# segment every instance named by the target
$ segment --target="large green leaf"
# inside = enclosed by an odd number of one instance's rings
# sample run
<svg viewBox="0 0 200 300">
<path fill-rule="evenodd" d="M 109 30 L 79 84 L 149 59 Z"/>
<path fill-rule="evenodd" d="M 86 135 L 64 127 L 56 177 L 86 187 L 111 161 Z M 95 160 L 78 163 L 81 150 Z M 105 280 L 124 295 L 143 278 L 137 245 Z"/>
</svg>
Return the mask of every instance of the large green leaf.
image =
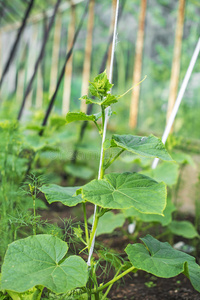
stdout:
<svg viewBox="0 0 200 300">
<path fill-rule="evenodd" d="M 68 248 L 67 243 L 51 235 L 41 234 L 43 235 L 32 236 L 16 241 L 9 245 L 2 268 L 2 278 L 1 287 L 5 290 L 9 290 L 21 293 L 30 289 L 37 285 L 41 285 L 51 290 L 56 293 L 64 293 L 75 288 L 85 286 L 87 281 L 87 265 L 83 260 L 83 259 L 77 256 L 72 256 L 65 258 Z"/>
<path fill-rule="evenodd" d="M 172 200 L 168 198 L 167 200 L 167 204 L 163 212 L 163 217 L 162 215 L 152 214 L 145 214 L 140 212 L 134 208 L 133 207 L 125 210 L 123 210 L 123 212 L 126 218 L 130 217 L 134 217 L 144 222 L 158 222 L 165 226 L 171 223 L 172 219 L 172 212 L 176 210 L 175 206 L 174 205 L 171 201 Z"/>
<path fill-rule="evenodd" d="M 118 209 L 134 207 L 136 209 L 144 213 L 164 214 L 162 213 L 166 205 L 166 187 L 164 183 L 159 183 L 148 177 L 137 173 L 126 173 L 113 173 L 105 175 L 105 179 L 99 180 L 94 180 L 77 190 L 77 194 L 83 193 L 82 194 L 83 199 L 105 208 L 114 209 Z"/>
<path fill-rule="evenodd" d="M 104 234 L 112 233 L 114 230 L 115 229 L 119 227 L 122 227 L 125 221 L 125 217 L 122 213 L 116 214 L 115 214 L 112 212 L 106 212 L 99 220 L 96 233 L 97 236 Z M 91 216 L 88 221 L 89 221 L 90 224 L 92 224 L 93 218 L 93 216 Z"/>
<path fill-rule="evenodd" d="M 188 221 L 172 221 L 168 226 L 169 230 L 174 234 L 177 235 L 190 239 L 194 238 L 199 236 L 199 235 L 192 223 Z"/>
<path fill-rule="evenodd" d="M 76 190 L 80 187 L 65 187 L 59 186 L 55 184 L 46 184 L 39 188 L 40 191 L 44 193 L 47 200 L 49 204 L 53 203 L 54 202 L 60 202 L 65 205 L 68 206 L 75 206 L 79 203 L 83 202 L 83 199 L 79 196 L 73 196 L 76 192 Z"/>
<path fill-rule="evenodd" d="M 159 277 L 168 278 L 176 276 L 181 273 L 183 273 L 190 279 L 192 284 L 194 288 L 200 292 L 200 266 L 195 262 L 195 258 L 187 254 L 177 250 L 173 249 L 168 243 L 164 243 L 160 242 L 149 235 L 141 239 L 145 245 L 139 244 L 128 245 L 125 250 L 128 255 L 129 259 L 134 267 L 138 269 L 143 270 L 154 275 Z"/>
<path fill-rule="evenodd" d="M 154 158 L 155 157 L 168 161 L 173 161 L 173 160 L 166 150 L 164 145 L 160 139 L 152 135 L 148 137 L 144 137 L 131 135 L 118 135 L 116 134 L 112 136 L 111 145 L 113 147 L 119 147 L 130 152 L 143 156 L 150 157 Z"/>
<path fill-rule="evenodd" d="M 147 171 L 142 171 L 142 174 L 149 176 L 153 178 L 158 182 L 163 181 L 169 186 L 172 186 L 176 184 L 178 179 L 179 171 L 179 165 L 175 163 L 169 162 L 162 162 L 162 163 L 158 165 L 155 169 L 151 169 Z"/>
<path fill-rule="evenodd" d="M 74 112 L 76 113 L 70 112 L 68 112 L 66 116 L 66 120 L 68 124 L 69 123 L 76 121 L 96 121 L 96 116 L 94 115 L 88 115 L 83 112 L 76 112 L 78 113 Z"/>
</svg>

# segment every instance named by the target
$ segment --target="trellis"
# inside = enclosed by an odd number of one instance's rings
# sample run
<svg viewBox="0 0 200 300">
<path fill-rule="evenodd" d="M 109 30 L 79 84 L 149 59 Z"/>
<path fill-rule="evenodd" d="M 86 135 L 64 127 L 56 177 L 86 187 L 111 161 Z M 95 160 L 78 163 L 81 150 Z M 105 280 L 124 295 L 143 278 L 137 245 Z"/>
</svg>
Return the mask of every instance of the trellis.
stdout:
<svg viewBox="0 0 200 300">
<path fill-rule="evenodd" d="M 24 106 L 28 110 L 32 106 L 39 108 L 44 107 L 43 98 L 43 82 L 41 66 L 39 62 L 35 72 L 37 74 L 36 85 L 36 103 L 33 103 L 33 99 L 30 81 L 31 76 L 34 72 L 34 63 L 36 65 L 37 56 L 41 47 L 41 39 L 37 36 L 40 30 L 39 23 L 44 17 L 43 13 L 32 16 L 29 19 L 29 14 L 34 1 L 30 1 L 24 18 L 22 23 L 18 22 L 14 24 L 2 27 L 0 33 L 0 49 L 2 49 L 2 36 L 9 32 L 13 31 L 24 26 L 30 31 L 29 39 L 23 37 L 24 44 L 21 44 L 21 49 L 18 50 L 17 55 L 18 64 L 15 71 L 17 80 L 14 78 L 17 83 L 13 90 L 7 91 L 11 93 L 15 92 L 16 98 L 19 104 L 19 99 L 23 97 Z M 71 49 L 73 45 L 76 25 L 75 14 L 76 5 L 82 2 L 82 0 L 74 0 L 66 3 L 58 3 L 58 7 L 56 11 L 53 42 L 52 61 L 50 76 L 49 95 L 49 99 L 56 98 L 58 88 L 60 88 L 58 68 L 59 60 L 59 54 L 61 41 L 62 19 L 63 12 L 67 10 L 71 11 L 71 20 L 69 24 L 68 31 L 67 54 L 70 53 L 65 66 L 63 99 L 62 104 L 62 115 L 66 114 L 70 107 L 71 83 L 73 68 L 73 58 Z M 178 88 L 180 65 L 181 44 L 184 25 L 184 16 L 185 0 L 179 0 L 179 4 L 177 22 L 174 51 L 168 107 L 167 120 L 172 112 L 176 97 Z M 141 6 L 138 27 L 138 32 L 135 49 L 135 61 L 133 71 L 133 86 L 141 80 L 142 66 L 142 59 L 143 47 L 145 36 L 145 23 L 146 9 L 148 10 L 148 0 L 141 0 Z M 83 70 L 82 89 L 81 94 L 87 94 L 87 84 L 90 77 L 92 48 L 92 40 L 94 21 L 95 0 L 89 0 L 87 34 L 85 48 L 85 54 Z M 139 104 L 140 86 L 137 86 L 132 93 L 130 107 L 130 119 L 129 124 L 133 130 L 137 125 L 138 108 Z M 25 62 L 26 51 L 28 51 L 27 71 L 19 65 Z M 53 14 L 53 9 L 49 9 L 45 14 L 48 21 Z M 114 21 L 114 13 L 111 15 L 110 34 L 112 34 Z M 14 72 L 9 72 L 6 79 L 7 85 L 12 86 L 12 81 L 8 75 Z M 116 0 L 112 0 L 112 11 L 114 12 L 116 7 Z M 107 70 L 109 70 L 109 56 L 110 51 L 108 48 L 108 55 Z M 12 58 L 4 69 L 8 71 Z M 18 118 L 20 119 L 24 107 L 22 104 L 22 111 L 19 112 Z M 2 85 L 6 74 L 0 77 Z M 42 121 L 44 126 L 48 118 L 46 114 L 46 120 Z M 82 107 L 86 112 L 86 107 L 83 102 Z M 53 108 L 51 107 L 49 111 L 49 115 Z M 5 87 L 3 87 L 2 92 L 5 91 Z M 17 34 L 20 35 L 20 29 Z M 23 85 L 26 81 L 26 87 Z M 0 69 L 2 73 L 2 65 Z M 54 99 L 52 107 L 55 101 Z"/>
</svg>

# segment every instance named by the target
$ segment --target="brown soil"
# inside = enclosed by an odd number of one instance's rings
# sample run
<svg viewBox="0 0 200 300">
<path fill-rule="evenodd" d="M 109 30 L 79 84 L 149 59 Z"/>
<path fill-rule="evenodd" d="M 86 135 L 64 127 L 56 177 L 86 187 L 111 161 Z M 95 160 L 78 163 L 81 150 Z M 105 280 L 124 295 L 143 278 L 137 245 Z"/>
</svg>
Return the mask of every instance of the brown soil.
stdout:
<svg viewBox="0 0 200 300">
<path fill-rule="evenodd" d="M 126 277 L 124 282 L 117 286 L 117 285 L 114 286 L 109 294 L 109 299 L 115 300 L 119 299 L 138 300 L 162 300 L 166 299 L 175 300 L 200 300 L 200 294 L 194 290 L 189 281 L 184 275 L 180 275 L 176 277 L 168 279 L 154 277 L 154 276 L 142 272 L 138 274 L 136 272 L 137 277 L 132 275 L 132 277 L 128 276 Z"/>
</svg>

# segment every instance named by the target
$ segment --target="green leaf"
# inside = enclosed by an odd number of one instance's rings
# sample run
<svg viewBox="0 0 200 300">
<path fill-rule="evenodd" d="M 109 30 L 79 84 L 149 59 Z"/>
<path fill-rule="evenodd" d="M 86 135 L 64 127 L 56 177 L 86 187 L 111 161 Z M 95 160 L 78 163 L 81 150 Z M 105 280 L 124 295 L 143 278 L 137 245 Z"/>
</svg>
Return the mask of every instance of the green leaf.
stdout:
<svg viewBox="0 0 200 300">
<path fill-rule="evenodd" d="M 195 168 L 195 163 L 191 156 L 188 154 L 181 152 L 174 152 L 173 154 L 172 152 L 172 157 L 177 163 L 184 164 L 188 164 Z"/>
<path fill-rule="evenodd" d="M 66 172 L 71 175 L 77 178 L 88 179 L 90 179 L 93 175 L 94 174 L 93 170 L 88 167 L 87 167 L 83 165 L 67 164 L 64 169 L 65 169 Z"/>
<path fill-rule="evenodd" d="M 111 145 L 113 147 L 119 147 L 130 152 L 143 156 L 154 158 L 155 157 L 168 161 L 173 161 L 173 160 L 166 150 L 164 145 L 160 139 L 152 135 L 148 137 L 135 136 L 131 135 L 114 135 L 112 136 Z"/>
<path fill-rule="evenodd" d="M 40 300 L 41 298 L 42 292 L 44 288 L 43 286 L 36 286 L 38 287 L 34 287 L 30 289 L 26 292 L 22 293 L 12 292 L 14 291 L 7 291 L 7 292 L 12 299 L 15 300 Z"/>
<path fill-rule="evenodd" d="M 176 184 L 178 179 L 179 171 L 179 165 L 175 163 L 169 162 L 162 162 L 162 163 L 158 165 L 155 169 L 151 169 L 147 171 L 142 171 L 141 173 L 145 175 L 149 176 L 153 178 L 157 181 L 159 182 L 164 181 L 168 186 L 172 186 Z"/>
<path fill-rule="evenodd" d="M 136 209 L 144 213 L 164 214 L 162 213 L 166 205 L 166 186 L 162 183 L 158 183 L 150 178 L 146 176 L 136 173 L 130 173 L 113 173 L 106 175 L 104 179 L 100 180 L 94 180 L 77 190 L 77 194 L 83 193 L 82 194 L 83 199 L 105 208 L 114 209 L 118 209 L 134 207 Z"/>
<path fill-rule="evenodd" d="M 65 256 L 68 250 L 68 246 L 66 242 L 64 242 L 58 238 L 51 235 L 42 234 L 42 235 L 31 236 L 27 238 L 16 241 L 9 245 L 2 268 L 2 289 L 9 290 L 21 293 L 27 291 L 37 285 L 41 285 L 56 293 L 63 293 L 76 288 L 85 286 L 87 281 L 87 265 L 82 258 L 74 255 L 67 258 Z"/>
<path fill-rule="evenodd" d="M 192 223 L 188 221 L 172 221 L 168 226 L 169 230 L 174 234 L 180 236 L 190 239 L 194 238 L 199 236 L 199 235 Z"/>
<path fill-rule="evenodd" d="M 69 206 L 75 206 L 79 203 L 83 202 L 83 199 L 79 196 L 73 196 L 76 192 L 76 190 L 80 187 L 65 187 L 59 186 L 55 184 L 46 184 L 39 188 L 40 191 L 45 194 L 45 196 L 49 204 L 50 204 L 54 202 L 60 202 L 64 205 Z"/>
<path fill-rule="evenodd" d="M 113 84 L 110 83 L 107 77 L 106 69 L 104 72 L 95 77 L 93 82 L 90 82 L 89 89 L 90 93 L 94 96 L 100 98 L 107 96 L 107 94 L 110 90 L 112 88 Z"/>
<path fill-rule="evenodd" d="M 140 220 L 144 222 L 149 222 L 147 223 L 154 222 L 158 222 L 165 226 L 172 222 L 172 211 L 173 213 L 176 209 L 174 205 L 168 197 L 166 207 L 163 212 L 163 216 L 155 214 L 145 214 L 140 212 L 134 208 L 133 207 L 126 210 L 123 210 L 123 212 L 126 218 L 131 217 L 135 217 Z"/>
<path fill-rule="evenodd" d="M 80 100 L 85 100 L 87 105 L 92 103 L 100 105 L 109 106 L 114 103 L 118 102 L 118 100 L 117 96 L 109 94 L 101 100 L 99 99 L 94 99 L 90 98 L 87 96 L 86 95 L 80 98 Z"/>
<path fill-rule="evenodd" d="M 106 212 L 99 220 L 96 233 L 97 236 L 104 234 L 112 233 L 114 230 L 115 229 L 119 227 L 122 227 L 125 221 L 125 218 L 123 214 L 115 214 L 112 212 Z M 92 224 L 93 218 L 93 216 L 91 216 L 88 221 L 91 225 Z"/>
<path fill-rule="evenodd" d="M 168 278 L 176 276 L 181 273 L 183 273 L 190 279 L 192 284 L 194 288 L 200 292 L 200 280 L 199 282 L 200 274 L 200 266 L 195 263 L 195 258 L 187 254 L 180 251 L 174 249 L 166 242 L 164 243 L 160 242 L 148 234 L 147 236 L 141 239 L 145 245 L 139 244 L 128 245 L 125 250 L 128 255 L 128 257 L 134 267 L 141 270 L 145 271 L 159 277 Z"/>
<path fill-rule="evenodd" d="M 76 113 L 72 112 L 68 112 L 66 116 L 66 122 L 69 123 L 76 121 L 96 121 L 96 116 L 94 115 L 88 115 L 83 112 L 78 112 Z"/>
</svg>

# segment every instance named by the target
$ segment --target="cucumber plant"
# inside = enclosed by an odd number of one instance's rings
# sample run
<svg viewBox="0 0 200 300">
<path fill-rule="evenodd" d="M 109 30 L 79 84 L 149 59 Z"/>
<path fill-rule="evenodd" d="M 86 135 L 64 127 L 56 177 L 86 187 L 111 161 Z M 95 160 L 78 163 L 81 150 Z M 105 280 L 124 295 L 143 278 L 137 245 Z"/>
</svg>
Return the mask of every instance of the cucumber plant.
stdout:
<svg viewBox="0 0 200 300">
<path fill-rule="evenodd" d="M 195 261 L 194 257 L 174 249 L 167 243 L 163 243 L 148 235 L 141 239 L 142 243 L 129 244 L 125 250 L 129 260 L 123 263 L 119 263 L 114 278 L 106 283 L 98 284 L 96 272 L 97 266 L 94 256 L 87 262 L 79 255 L 69 255 L 67 243 L 52 235 L 40 234 L 16 241 L 9 245 L 7 250 L 2 268 L 1 290 L 8 293 L 12 299 L 40 299 L 44 286 L 56 294 L 64 294 L 76 299 L 105 299 L 110 289 L 115 282 L 127 274 L 139 270 L 143 270 L 156 276 L 167 278 L 183 273 L 189 278 L 194 288 L 200 292 L 200 267 Z M 99 173 L 99 177 L 80 187 L 63 187 L 53 184 L 47 184 L 40 187 L 40 191 L 44 193 L 48 202 L 59 202 L 70 207 L 82 203 L 84 222 L 84 233 L 80 229 L 79 236 L 83 244 L 83 249 L 87 249 L 89 257 L 93 248 L 99 220 L 113 209 L 123 210 L 132 208 L 137 211 L 146 215 L 153 214 L 162 216 L 166 206 L 166 185 L 162 182 L 158 182 L 144 174 L 126 172 L 122 173 L 106 173 L 108 169 L 125 150 L 135 154 L 151 158 L 157 157 L 166 161 L 173 161 L 160 140 L 152 135 L 145 137 L 114 134 L 111 139 L 104 142 Z M 118 101 L 121 97 L 110 93 L 112 86 L 107 77 L 106 72 L 102 72 L 90 83 L 89 90 L 93 97 L 84 96 L 80 99 L 86 100 L 86 103 L 92 103 L 97 105 L 102 109 L 99 113 L 91 115 L 80 112 L 75 113 L 69 112 L 66 117 L 67 123 L 78 121 L 93 121 L 102 137 L 105 124 L 105 110 Z M 96 205 L 92 229 L 89 231 L 86 209 L 86 202 Z M 117 153 L 111 154 L 107 160 L 105 154 L 115 148 L 119 149 Z M 24 292 L 30 298 L 23 298 Z M 106 289 L 104 295 L 101 293 Z M 98 122 L 101 117 L 101 124 Z"/>
</svg>

